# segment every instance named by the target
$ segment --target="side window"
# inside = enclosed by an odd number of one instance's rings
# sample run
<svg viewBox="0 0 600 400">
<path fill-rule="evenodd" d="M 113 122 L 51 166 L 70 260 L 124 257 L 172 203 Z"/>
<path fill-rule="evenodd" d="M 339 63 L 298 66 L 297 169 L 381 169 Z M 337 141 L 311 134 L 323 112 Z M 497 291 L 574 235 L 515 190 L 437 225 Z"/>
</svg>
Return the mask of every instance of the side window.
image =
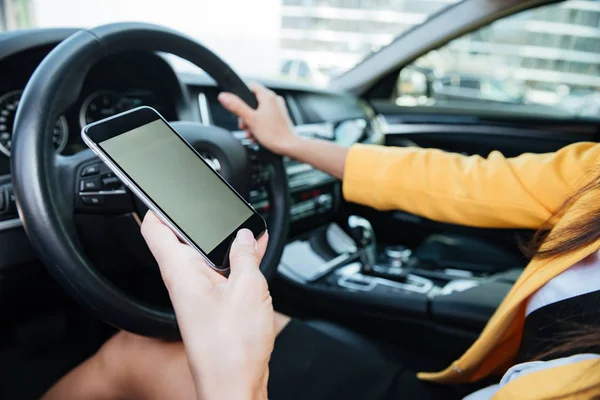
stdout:
<svg viewBox="0 0 600 400">
<path fill-rule="evenodd" d="M 396 103 L 400 105 L 425 105 L 456 108 L 472 106 L 473 102 L 488 103 L 490 107 L 500 108 L 504 105 L 517 104 L 537 110 L 555 111 L 574 116 L 600 118 L 600 2 L 592 0 L 571 0 L 529 10 L 504 18 L 478 30 L 452 41 L 440 48 L 429 52 L 401 70 L 395 93 Z"/>
</svg>

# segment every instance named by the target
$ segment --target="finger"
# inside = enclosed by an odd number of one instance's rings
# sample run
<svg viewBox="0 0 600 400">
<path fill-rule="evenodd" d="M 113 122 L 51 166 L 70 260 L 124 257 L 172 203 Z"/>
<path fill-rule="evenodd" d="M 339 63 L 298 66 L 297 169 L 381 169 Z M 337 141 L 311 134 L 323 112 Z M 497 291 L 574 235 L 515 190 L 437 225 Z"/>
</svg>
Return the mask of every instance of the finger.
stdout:
<svg viewBox="0 0 600 400">
<path fill-rule="evenodd" d="M 242 99 L 235 95 L 231 93 L 226 92 L 222 92 L 218 95 L 218 99 L 223 106 L 225 108 L 239 117 L 245 118 L 249 118 L 254 111 L 251 107 L 246 104 Z"/>
<path fill-rule="evenodd" d="M 265 231 L 265 233 L 258 239 L 257 244 L 258 242 L 259 255 L 261 259 L 264 257 L 267 247 L 269 237 L 268 232 L 269 231 Z"/>
<path fill-rule="evenodd" d="M 230 250 L 230 269 L 231 271 L 229 279 L 232 281 L 249 272 L 253 271 L 257 271 L 259 266 L 261 257 L 260 256 L 258 244 L 253 235 L 252 232 L 247 229 L 241 229 L 237 234 Z"/>
<path fill-rule="evenodd" d="M 142 234 L 150 250 L 158 263 L 164 282 L 168 289 L 186 287 L 190 288 L 197 287 L 208 287 L 217 282 L 219 278 L 224 279 L 220 276 L 208 266 L 202 256 L 190 247 L 180 242 L 175 234 L 165 225 L 150 211 L 146 215 L 142 224 Z"/>
<path fill-rule="evenodd" d="M 145 216 L 141 228 L 141 232 L 146 242 L 154 257 L 158 263 L 166 263 L 172 254 L 170 250 L 180 244 L 179 240 L 172 230 L 165 225 L 156 217 L 152 211 L 148 211 Z"/>
<path fill-rule="evenodd" d="M 248 129 L 247 125 L 243 119 L 244 118 L 238 118 L 238 128 L 241 130 L 246 130 Z"/>
<path fill-rule="evenodd" d="M 286 106 L 286 103 L 284 98 L 283 97 L 278 95 L 277 97 L 277 101 L 279 105 L 283 108 L 287 107 Z"/>
<path fill-rule="evenodd" d="M 257 94 L 265 92 L 267 90 L 268 90 L 265 86 L 258 82 L 254 81 L 253 81 L 249 83 L 249 87 L 255 95 L 256 94 Z"/>
<path fill-rule="evenodd" d="M 259 103 L 268 96 L 273 95 L 274 95 L 274 92 L 257 82 L 251 82 L 249 85 L 250 88 L 256 96 Z"/>
</svg>

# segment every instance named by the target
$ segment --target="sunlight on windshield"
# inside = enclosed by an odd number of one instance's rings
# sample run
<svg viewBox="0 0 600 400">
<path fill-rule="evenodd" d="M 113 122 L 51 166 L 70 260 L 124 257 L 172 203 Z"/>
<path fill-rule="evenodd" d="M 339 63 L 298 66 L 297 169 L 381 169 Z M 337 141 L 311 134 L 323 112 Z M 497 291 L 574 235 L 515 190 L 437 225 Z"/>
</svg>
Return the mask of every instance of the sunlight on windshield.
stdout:
<svg viewBox="0 0 600 400">
<path fill-rule="evenodd" d="M 354 66 L 370 53 L 375 52 L 391 42 L 397 35 L 424 21 L 433 13 L 452 4 L 457 0 L 222 0 L 217 1 L 201 0 L 5 0 L 0 2 L 0 30 L 11 30 L 36 27 L 91 27 L 112 22 L 139 21 L 164 25 L 185 33 L 206 45 L 227 61 L 240 73 L 246 76 L 283 79 L 319 85 L 325 85 L 330 78 L 346 71 Z M 174 65 L 179 70 L 190 70 L 192 66 L 175 60 Z"/>
</svg>

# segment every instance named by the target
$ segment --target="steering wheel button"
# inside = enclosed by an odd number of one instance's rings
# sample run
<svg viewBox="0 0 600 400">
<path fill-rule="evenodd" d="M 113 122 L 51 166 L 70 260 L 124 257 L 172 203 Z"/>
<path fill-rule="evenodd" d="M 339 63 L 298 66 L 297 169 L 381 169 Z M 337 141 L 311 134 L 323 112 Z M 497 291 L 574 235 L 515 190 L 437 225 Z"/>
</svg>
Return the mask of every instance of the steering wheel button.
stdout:
<svg viewBox="0 0 600 400">
<path fill-rule="evenodd" d="M 84 192 L 95 191 L 99 191 L 101 188 L 101 183 L 99 178 L 88 178 L 90 179 L 85 179 L 81 181 L 80 187 L 80 191 Z"/>
<path fill-rule="evenodd" d="M 110 190 L 119 189 L 122 185 L 121 181 L 118 178 L 114 177 L 108 177 L 102 179 L 102 188 L 106 190 Z"/>
<path fill-rule="evenodd" d="M 95 206 L 104 205 L 105 200 L 103 195 L 84 195 L 80 196 L 82 203 L 85 205 Z"/>
<path fill-rule="evenodd" d="M 94 164 L 86 167 L 82 170 L 81 175 L 83 177 L 93 175 L 95 175 L 99 173 L 99 164 Z"/>
</svg>

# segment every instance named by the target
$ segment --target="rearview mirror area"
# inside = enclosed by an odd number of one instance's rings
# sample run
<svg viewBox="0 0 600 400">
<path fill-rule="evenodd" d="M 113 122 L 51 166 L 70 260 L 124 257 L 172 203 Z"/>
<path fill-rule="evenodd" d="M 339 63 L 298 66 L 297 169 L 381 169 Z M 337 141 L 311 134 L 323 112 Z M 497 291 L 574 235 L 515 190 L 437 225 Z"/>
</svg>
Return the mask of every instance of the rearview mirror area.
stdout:
<svg viewBox="0 0 600 400">
<path fill-rule="evenodd" d="M 396 86 L 395 95 L 395 101 L 398 106 L 407 106 L 428 105 L 432 102 L 431 95 L 431 81 L 426 72 L 411 66 L 409 66 L 404 68 L 400 71 Z"/>
</svg>

